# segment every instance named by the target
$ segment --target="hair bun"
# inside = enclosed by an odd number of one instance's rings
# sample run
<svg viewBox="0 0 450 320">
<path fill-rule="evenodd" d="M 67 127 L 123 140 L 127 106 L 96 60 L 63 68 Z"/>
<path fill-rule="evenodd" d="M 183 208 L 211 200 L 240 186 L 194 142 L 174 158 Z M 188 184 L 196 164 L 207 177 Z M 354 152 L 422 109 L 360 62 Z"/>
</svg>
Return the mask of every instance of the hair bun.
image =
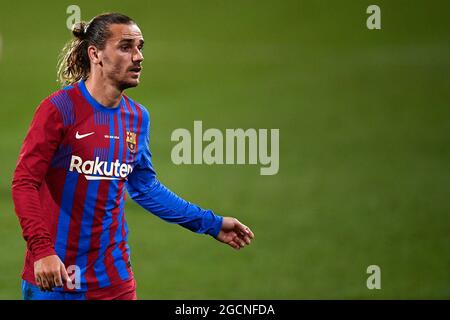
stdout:
<svg viewBox="0 0 450 320">
<path fill-rule="evenodd" d="M 86 28 L 87 24 L 85 22 L 81 21 L 82 22 L 75 23 L 72 28 L 72 32 L 74 36 L 82 40 L 85 38 L 86 32 Z"/>
</svg>

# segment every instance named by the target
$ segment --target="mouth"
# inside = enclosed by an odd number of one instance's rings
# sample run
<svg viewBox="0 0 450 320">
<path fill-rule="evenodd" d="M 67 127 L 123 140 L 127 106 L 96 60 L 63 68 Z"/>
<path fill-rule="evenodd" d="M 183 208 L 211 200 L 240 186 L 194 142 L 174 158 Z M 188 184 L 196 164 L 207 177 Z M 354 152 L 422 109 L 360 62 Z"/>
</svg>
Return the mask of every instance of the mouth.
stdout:
<svg viewBox="0 0 450 320">
<path fill-rule="evenodd" d="M 142 67 L 134 67 L 132 68 L 131 68 L 128 70 L 134 73 L 140 73 L 142 69 Z"/>
</svg>

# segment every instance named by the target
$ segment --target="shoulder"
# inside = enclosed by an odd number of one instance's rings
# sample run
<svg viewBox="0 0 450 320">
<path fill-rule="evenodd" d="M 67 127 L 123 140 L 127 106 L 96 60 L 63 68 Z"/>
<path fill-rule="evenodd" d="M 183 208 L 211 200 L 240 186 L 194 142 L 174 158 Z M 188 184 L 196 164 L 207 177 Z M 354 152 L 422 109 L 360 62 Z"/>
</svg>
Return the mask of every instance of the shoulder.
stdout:
<svg viewBox="0 0 450 320">
<path fill-rule="evenodd" d="M 46 104 L 50 104 L 54 106 L 59 108 L 66 104 L 72 104 L 72 100 L 70 96 L 71 92 L 74 91 L 75 86 L 68 86 L 56 91 L 52 93 L 44 99 L 43 99 L 42 103 Z"/>
<path fill-rule="evenodd" d="M 75 117 L 73 111 L 73 105 L 71 100 L 66 91 L 64 90 L 59 90 L 52 93 L 40 101 L 37 107 L 35 108 L 32 120 L 32 126 L 46 128 L 58 128 L 63 129 L 72 125 L 75 121 Z"/>
<path fill-rule="evenodd" d="M 74 105 L 71 96 L 72 91 L 74 91 L 74 86 L 68 86 L 60 90 L 54 92 L 48 96 L 40 102 L 39 108 L 44 108 L 48 112 L 58 113 L 65 125 L 69 125 L 74 123 L 75 119 L 74 112 Z"/>
<path fill-rule="evenodd" d="M 39 103 L 38 110 L 39 110 L 51 113 L 59 113 L 62 117 L 67 116 L 66 120 L 70 122 L 73 111 L 73 103 L 72 99 L 70 95 L 71 91 L 75 88 L 72 86 L 68 86 L 52 93 L 46 97 Z"/>
<path fill-rule="evenodd" d="M 143 105 L 135 101 L 128 96 L 126 95 L 124 95 L 125 99 L 128 100 L 129 105 L 133 107 L 136 111 L 137 115 L 141 117 L 144 122 L 148 122 L 150 121 L 150 117 L 149 110 Z"/>
</svg>

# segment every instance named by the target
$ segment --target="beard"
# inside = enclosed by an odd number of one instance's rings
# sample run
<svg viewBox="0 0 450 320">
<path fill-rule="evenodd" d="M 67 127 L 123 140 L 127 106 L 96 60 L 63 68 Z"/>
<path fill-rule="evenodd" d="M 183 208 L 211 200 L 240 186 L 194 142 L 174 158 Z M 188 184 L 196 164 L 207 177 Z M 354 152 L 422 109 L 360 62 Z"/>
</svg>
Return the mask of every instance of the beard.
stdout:
<svg viewBox="0 0 450 320">
<path fill-rule="evenodd" d="M 109 81 L 110 79 L 111 83 L 114 83 L 117 88 L 122 91 L 129 88 L 135 87 L 139 85 L 139 75 L 138 77 L 134 77 L 130 76 L 128 71 L 124 74 L 120 72 L 113 72 L 108 75 Z"/>
<path fill-rule="evenodd" d="M 139 78 L 131 80 L 118 80 L 118 88 L 122 91 L 129 88 L 136 87 L 139 85 Z"/>
<path fill-rule="evenodd" d="M 122 91 L 129 88 L 135 87 L 139 85 L 139 82 L 140 74 L 136 77 L 130 76 L 128 69 L 125 72 L 123 69 L 123 65 L 119 64 L 117 64 L 113 66 L 113 68 L 108 72 L 107 73 L 107 77 L 111 82 L 116 84 L 117 88 Z M 105 63 L 107 63 L 111 65 L 111 61 L 106 56 L 105 58 Z"/>
</svg>

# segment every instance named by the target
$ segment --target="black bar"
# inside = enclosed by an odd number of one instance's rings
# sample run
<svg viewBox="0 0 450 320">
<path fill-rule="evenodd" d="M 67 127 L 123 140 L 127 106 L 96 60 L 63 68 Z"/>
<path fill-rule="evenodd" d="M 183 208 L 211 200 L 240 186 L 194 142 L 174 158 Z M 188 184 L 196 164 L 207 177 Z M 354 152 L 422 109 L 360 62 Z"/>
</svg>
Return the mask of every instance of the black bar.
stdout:
<svg viewBox="0 0 450 320">
<path fill-rule="evenodd" d="M 243 319 L 312 319 L 324 317 L 352 316 L 360 319 L 364 319 L 376 317 L 382 319 L 398 315 L 402 319 L 411 316 L 428 319 L 434 313 L 444 313 L 449 308 L 449 301 L 443 300 L 139 300 L 137 301 L 1 301 L 0 306 L 4 312 L 9 308 L 14 311 L 27 309 L 37 314 L 41 313 L 51 315 L 57 309 L 57 315 L 72 315 L 78 318 L 84 315 L 90 315 L 95 312 L 105 315 L 110 314 L 117 318 L 128 320 L 135 319 L 136 314 L 143 319 Z"/>
</svg>

